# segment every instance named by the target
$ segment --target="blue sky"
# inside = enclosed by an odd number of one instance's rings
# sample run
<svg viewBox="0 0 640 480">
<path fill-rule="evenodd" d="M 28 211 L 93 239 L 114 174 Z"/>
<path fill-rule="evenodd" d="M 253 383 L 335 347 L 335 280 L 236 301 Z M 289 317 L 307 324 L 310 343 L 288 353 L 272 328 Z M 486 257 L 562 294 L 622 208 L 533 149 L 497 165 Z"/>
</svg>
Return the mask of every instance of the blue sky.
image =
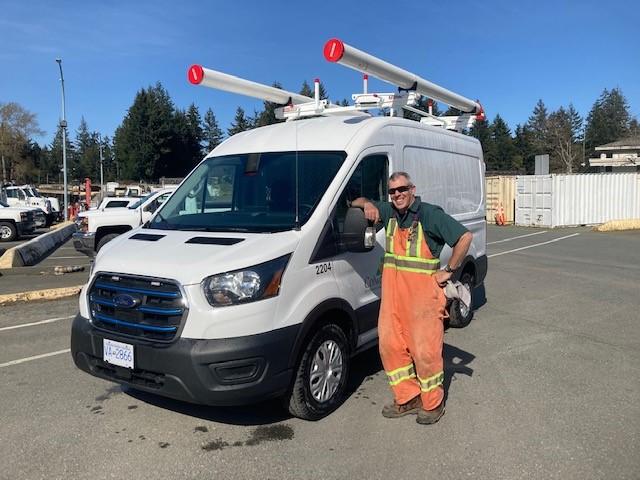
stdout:
<svg viewBox="0 0 640 480">
<path fill-rule="evenodd" d="M 340 1 L 304 2 L 243 0 L 237 2 L 181 0 L 26 1 L 3 0 L 0 21 L 0 102 L 16 101 L 36 115 L 45 135 L 37 139 L 42 145 L 51 142 L 62 111 L 57 57 L 63 58 L 68 124 L 73 137 L 83 115 L 91 129 L 111 136 L 121 122 L 139 89 L 161 82 L 180 109 L 194 102 L 203 114 L 211 106 L 225 131 L 239 105 L 250 114 L 261 107 L 261 101 L 189 84 L 186 78 L 187 67 L 195 63 L 262 83 L 280 82 L 286 90 L 298 91 L 303 81 L 320 77 L 332 100 L 347 98 L 362 87 L 358 72 L 325 61 L 321 51 L 326 40 L 334 37 L 469 98 L 479 98 L 491 120 L 498 112 L 512 128 L 526 121 L 538 99 L 542 98 L 550 111 L 570 102 L 585 116 L 604 88 L 621 87 L 635 117 L 640 117 L 640 3 L 632 0 L 480 1 Z M 390 85 L 371 80 L 370 91 L 394 91 Z"/>
</svg>

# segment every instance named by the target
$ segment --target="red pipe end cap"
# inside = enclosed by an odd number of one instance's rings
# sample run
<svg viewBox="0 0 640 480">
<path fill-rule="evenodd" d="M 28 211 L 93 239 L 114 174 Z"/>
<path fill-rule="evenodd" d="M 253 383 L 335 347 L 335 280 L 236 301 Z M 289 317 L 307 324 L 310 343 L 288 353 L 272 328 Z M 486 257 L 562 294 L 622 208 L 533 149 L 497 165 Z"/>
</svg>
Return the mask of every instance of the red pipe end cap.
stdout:
<svg viewBox="0 0 640 480">
<path fill-rule="evenodd" d="M 201 83 L 204 77 L 204 72 L 202 66 L 197 64 L 190 66 L 187 73 L 188 79 L 191 84 L 197 85 Z"/>
<path fill-rule="evenodd" d="M 342 57 L 344 53 L 344 43 L 340 40 L 336 38 L 333 38 L 326 42 L 323 52 L 325 59 L 330 62 L 338 62 Z"/>
</svg>

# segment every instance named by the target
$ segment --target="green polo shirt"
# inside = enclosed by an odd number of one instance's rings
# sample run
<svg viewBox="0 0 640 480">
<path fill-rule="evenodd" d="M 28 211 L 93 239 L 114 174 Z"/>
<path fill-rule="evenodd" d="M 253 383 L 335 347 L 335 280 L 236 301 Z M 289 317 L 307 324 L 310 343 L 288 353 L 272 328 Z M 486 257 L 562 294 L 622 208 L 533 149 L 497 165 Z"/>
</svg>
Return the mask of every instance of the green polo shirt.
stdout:
<svg viewBox="0 0 640 480">
<path fill-rule="evenodd" d="M 372 203 L 378 208 L 382 223 L 385 229 L 393 215 L 397 217 L 400 228 L 410 228 L 415 213 L 420 206 L 419 215 L 419 220 L 426 235 L 427 244 L 434 258 L 438 258 L 445 244 L 453 247 L 462 235 L 468 231 L 462 224 L 446 213 L 441 207 L 427 203 L 421 201 L 420 197 L 416 197 L 412 204 L 404 215 L 399 214 L 391 202 L 381 202 L 373 201 Z"/>
</svg>

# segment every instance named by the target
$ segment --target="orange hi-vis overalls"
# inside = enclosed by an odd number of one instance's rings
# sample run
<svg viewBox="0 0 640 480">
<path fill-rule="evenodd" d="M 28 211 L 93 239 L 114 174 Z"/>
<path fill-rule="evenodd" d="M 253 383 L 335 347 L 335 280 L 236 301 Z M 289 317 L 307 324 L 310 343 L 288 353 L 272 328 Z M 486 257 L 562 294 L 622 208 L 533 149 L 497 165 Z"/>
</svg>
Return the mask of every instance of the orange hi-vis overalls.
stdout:
<svg viewBox="0 0 640 480">
<path fill-rule="evenodd" d="M 434 259 L 424 237 L 424 231 L 416 213 L 411 228 L 399 228 L 397 218 L 391 218 L 386 229 L 386 251 L 383 264 L 381 305 L 378 326 L 380 356 L 397 404 L 404 404 L 420 394 L 424 410 L 432 410 L 439 406 L 444 397 L 443 381 L 444 377 L 442 352 L 444 331 L 444 319 L 446 299 L 443 290 L 431 275 L 439 269 L 439 259 Z"/>
</svg>

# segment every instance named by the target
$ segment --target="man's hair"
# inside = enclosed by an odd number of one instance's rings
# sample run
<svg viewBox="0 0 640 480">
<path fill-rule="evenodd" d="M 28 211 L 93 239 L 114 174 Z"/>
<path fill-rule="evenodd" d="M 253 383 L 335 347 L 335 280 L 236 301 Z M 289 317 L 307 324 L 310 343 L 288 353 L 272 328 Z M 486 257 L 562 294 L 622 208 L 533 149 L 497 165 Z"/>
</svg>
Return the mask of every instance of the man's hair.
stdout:
<svg viewBox="0 0 640 480">
<path fill-rule="evenodd" d="M 399 177 L 403 177 L 412 185 L 411 177 L 408 173 L 401 171 L 396 171 L 389 177 L 389 181 L 393 181 L 398 179 Z"/>
</svg>

